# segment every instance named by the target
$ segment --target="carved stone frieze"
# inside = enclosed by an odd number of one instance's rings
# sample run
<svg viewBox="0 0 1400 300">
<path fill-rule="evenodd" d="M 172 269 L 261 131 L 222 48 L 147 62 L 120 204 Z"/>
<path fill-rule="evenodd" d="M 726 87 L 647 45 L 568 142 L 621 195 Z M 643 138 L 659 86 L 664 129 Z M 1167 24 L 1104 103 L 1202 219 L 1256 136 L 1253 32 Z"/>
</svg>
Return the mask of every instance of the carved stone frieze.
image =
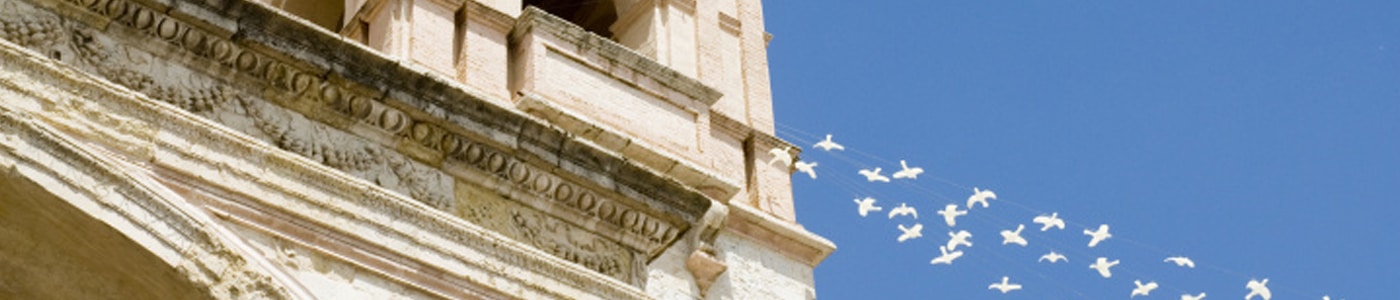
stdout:
<svg viewBox="0 0 1400 300">
<path fill-rule="evenodd" d="M 446 158 L 456 160 L 496 179 L 514 184 L 518 189 L 542 199 L 549 199 L 564 206 L 579 210 L 590 216 L 598 218 L 629 232 L 639 235 L 654 245 L 663 245 L 675 239 L 683 229 L 669 222 L 652 216 L 602 195 L 593 190 L 568 181 L 553 173 L 539 168 L 508 154 L 450 133 L 438 126 L 428 123 L 417 123 L 412 126 L 409 136 L 420 145 L 442 151 Z M 642 249 L 649 254 L 659 253 L 658 248 Z"/>
<path fill-rule="evenodd" d="M 459 211 L 458 215 L 469 221 L 494 230 L 562 258 L 578 263 L 582 266 L 632 284 L 640 284 L 643 279 L 641 271 L 645 264 L 645 257 L 570 223 L 565 222 L 493 194 L 494 192 L 468 183 L 458 182 L 457 193 Z"/>
<path fill-rule="evenodd" d="M 407 107 L 380 88 L 365 86 L 263 46 L 238 39 L 239 33 L 206 24 L 193 24 L 169 14 L 171 8 L 152 8 L 141 2 L 125 0 L 47 0 L 42 7 L 19 0 L 0 0 L 0 36 L 38 53 L 90 72 L 127 88 L 254 136 L 272 145 L 409 196 L 443 211 L 459 211 L 452 195 L 454 179 L 440 168 L 446 160 L 504 184 L 530 198 L 547 200 L 592 219 L 569 220 L 572 232 L 585 232 L 618 227 L 623 234 L 610 233 L 586 246 L 565 236 L 517 235 L 545 251 L 631 283 L 646 259 L 657 256 L 691 226 L 686 221 L 705 209 L 691 202 L 696 196 L 676 196 L 677 187 L 600 186 L 574 175 L 559 175 L 559 168 L 523 158 L 518 151 L 502 150 L 512 147 L 464 133 L 470 131 L 443 119 L 444 111 L 406 113 Z M 401 140 L 433 152 L 427 156 L 407 154 L 396 144 Z M 531 225 L 559 221 L 559 212 L 542 211 Z M 655 203 L 640 203 L 638 197 L 671 197 Z M 59 18 L 60 14 L 85 14 L 83 18 Z M 616 239 L 645 241 L 641 244 L 621 242 Z M 598 253 L 613 255 L 611 262 Z M 627 184 L 642 182 L 630 177 Z"/>
<path fill-rule="evenodd" d="M 250 265 L 221 237 L 190 217 L 190 213 L 172 205 L 177 200 L 129 174 L 125 174 L 123 168 L 90 150 L 82 150 L 73 141 L 65 139 L 24 114 L 18 114 L 0 107 L 0 166 L 13 175 L 28 177 L 52 188 L 60 188 L 69 191 L 64 200 L 90 204 L 88 214 L 101 214 L 104 221 L 121 223 L 124 233 L 153 238 L 147 247 L 164 247 L 156 252 L 181 253 L 184 257 L 170 258 L 173 267 L 216 298 L 251 298 L 284 299 L 290 298 L 286 289 L 276 283 L 266 271 Z M 102 111 L 85 105 L 76 99 L 48 107 L 51 113 L 83 118 L 101 116 Z M 101 125 L 117 125 L 122 133 L 149 133 L 150 128 L 128 118 L 110 117 L 103 119 L 82 119 Z M 12 88 L 11 83 L 0 80 L 0 89 Z"/>
<path fill-rule="evenodd" d="M 107 204 L 103 208 L 121 215 L 100 214 L 132 220 L 134 227 L 150 233 L 163 251 L 155 251 L 178 259 L 176 268 L 198 283 L 207 283 L 216 298 L 242 298 L 271 299 L 298 297 L 263 265 L 213 239 L 234 238 L 210 228 L 208 211 L 183 211 L 201 203 L 171 198 L 174 194 L 147 176 L 178 177 L 201 182 L 217 190 L 244 194 L 239 198 L 315 226 L 294 230 L 303 242 L 330 238 L 332 243 L 348 242 L 358 246 L 333 248 L 328 257 L 346 261 L 345 253 L 388 258 L 371 262 L 406 267 L 431 263 L 442 268 L 374 269 L 372 276 L 414 275 L 397 279 L 431 277 L 440 284 L 425 288 L 464 289 L 499 286 L 507 289 L 479 291 L 529 299 L 647 299 L 646 295 L 634 288 L 543 253 L 534 248 L 429 208 L 410 203 L 414 200 L 354 178 L 345 172 L 327 172 L 328 168 L 242 135 L 228 127 L 214 126 L 210 119 L 195 117 L 94 76 L 67 63 L 56 62 L 25 53 L 6 41 L 0 43 L 0 99 L 0 145 L 0 169 L 41 169 L 68 186 L 73 195 L 108 200 L 136 200 Z M 130 139 L 131 148 L 158 153 L 147 159 L 130 150 L 115 150 Z M 72 131 L 122 136 L 75 142 L 90 136 L 75 135 Z M 268 228 L 280 228 L 289 223 L 265 222 Z M 114 164 L 128 165 L 120 170 L 107 170 Z M 70 128 L 52 128 L 70 120 Z"/>
<path fill-rule="evenodd" d="M 449 177 L 391 151 L 307 119 L 303 115 L 258 99 L 206 75 L 180 66 L 160 63 L 151 53 L 97 34 L 91 28 L 36 10 L 20 10 L 20 3 L 8 1 L 0 4 L 9 8 L 0 12 L 0 23 L 6 28 L 21 28 L 13 33 L 32 36 L 36 32 L 55 37 L 32 43 L 30 49 L 50 56 L 91 71 L 126 87 L 194 113 L 217 120 L 226 125 L 264 139 L 271 144 L 394 190 L 400 191 L 433 207 L 449 210 L 451 183 Z M 199 52 L 240 70 L 256 72 L 282 89 L 305 92 L 312 82 L 320 86 L 317 93 L 306 93 L 308 99 L 323 101 L 329 109 L 366 120 L 368 124 L 392 134 L 402 130 L 406 123 L 402 113 L 359 96 L 341 96 L 349 93 L 289 66 L 239 48 L 142 6 L 121 1 L 97 1 L 87 6 L 136 28 L 194 52 Z M 12 39 L 11 31 L 6 30 L 4 38 Z"/>
</svg>

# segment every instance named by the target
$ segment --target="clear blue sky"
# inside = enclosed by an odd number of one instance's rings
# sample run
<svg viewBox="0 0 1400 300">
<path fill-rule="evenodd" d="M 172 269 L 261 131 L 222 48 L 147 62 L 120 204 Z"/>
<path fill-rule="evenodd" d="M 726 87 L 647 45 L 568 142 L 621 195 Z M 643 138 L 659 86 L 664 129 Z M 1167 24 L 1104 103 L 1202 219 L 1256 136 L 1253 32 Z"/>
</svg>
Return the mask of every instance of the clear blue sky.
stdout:
<svg viewBox="0 0 1400 300">
<path fill-rule="evenodd" d="M 765 1 L 766 26 L 775 36 L 769 51 L 779 136 L 804 146 L 803 159 L 818 162 L 819 179 L 793 176 L 799 222 L 836 243 L 839 249 L 816 269 L 817 295 L 824 299 L 1127 299 L 1135 278 L 1162 284 L 1148 299 L 1176 299 L 1183 293 L 1208 292 L 1208 299 L 1241 299 L 1249 278 L 1267 279 L 1276 299 L 1400 299 L 1400 274 L 1400 1 L 820 1 Z M 963 203 L 974 186 L 995 190 L 1000 199 L 960 220 L 957 228 L 972 231 L 974 245 L 951 266 L 929 264 L 949 230 L 935 211 L 950 202 Z M 899 158 L 928 171 L 912 183 L 867 183 L 855 173 L 862 166 L 897 170 Z M 852 198 L 874 196 L 886 210 L 903 202 L 919 208 L 920 218 L 858 217 Z M 1030 218 L 1053 210 L 1070 223 L 1068 230 L 1041 233 Z M 998 231 L 1026 223 L 1030 247 L 1002 246 Z M 1090 250 L 1082 228 L 1110 223 L 1115 237 Z M 1121 260 L 1112 279 L 1103 279 L 1087 267 L 1097 255 Z M 897 224 L 923 223 L 925 237 L 897 244 Z M 818 137 L 829 132 L 849 150 L 829 153 L 810 148 Z M 1005 296 L 985 288 L 1005 275 L 1026 287 Z M 1070 262 L 1053 265 L 1034 262 L 1051 248 L 1069 256 Z M 1169 255 L 1190 256 L 1198 268 L 1184 269 L 1161 261 Z"/>
</svg>

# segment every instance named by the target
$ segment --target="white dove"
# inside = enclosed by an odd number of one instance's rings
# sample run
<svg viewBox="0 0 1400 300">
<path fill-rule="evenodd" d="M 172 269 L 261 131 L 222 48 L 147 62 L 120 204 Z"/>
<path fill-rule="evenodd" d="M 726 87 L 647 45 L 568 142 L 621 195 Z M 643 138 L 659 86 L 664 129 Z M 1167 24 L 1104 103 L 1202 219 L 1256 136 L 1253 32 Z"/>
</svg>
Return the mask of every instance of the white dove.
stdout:
<svg viewBox="0 0 1400 300">
<path fill-rule="evenodd" d="M 950 252 L 946 246 L 940 246 L 940 250 L 942 255 L 933 259 L 930 263 L 935 265 L 938 264 L 946 264 L 950 265 L 956 259 L 960 257 L 964 254 L 962 251 L 952 251 Z"/>
<path fill-rule="evenodd" d="M 1169 257 L 1163 260 L 1167 262 L 1175 263 L 1176 265 L 1190 268 L 1194 268 L 1194 263 L 1191 259 L 1186 257 L 1177 256 L 1175 257 Z"/>
<path fill-rule="evenodd" d="M 1003 245 L 1010 244 L 1017 244 L 1024 247 L 1028 245 L 1028 241 L 1019 235 L 1024 228 L 1024 224 L 1018 224 L 1018 228 L 1014 231 L 1006 230 L 1002 230 L 1000 233 L 1004 239 Z"/>
<path fill-rule="evenodd" d="M 890 182 L 890 179 L 888 177 L 878 174 L 881 172 L 881 168 L 877 167 L 872 170 L 862 169 L 858 171 L 859 174 L 865 176 L 869 182 L 874 182 L 878 181 L 883 182 Z"/>
<path fill-rule="evenodd" d="M 803 161 L 799 161 L 794 163 L 794 168 L 800 172 L 807 173 L 812 179 L 816 179 L 817 175 L 813 168 L 819 164 L 816 162 L 810 162 L 810 163 Z"/>
<path fill-rule="evenodd" d="M 1044 232 L 1053 227 L 1063 230 L 1065 227 L 1065 222 L 1059 218 L 1057 212 L 1052 212 L 1050 216 L 1042 215 L 1033 218 L 1033 222 L 1038 224 L 1042 224 L 1044 226 L 1040 230 Z"/>
<path fill-rule="evenodd" d="M 789 151 L 791 150 L 791 147 L 784 147 L 783 149 L 775 148 L 771 149 L 768 153 L 774 157 L 767 163 L 771 165 L 775 162 L 782 162 L 784 167 L 790 167 L 793 163 L 793 157 Z"/>
<path fill-rule="evenodd" d="M 1151 291 L 1159 287 L 1156 282 L 1150 282 L 1146 284 L 1142 284 L 1139 280 L 1134 280 L 1134 283 L 1137 287 L 1131 292 L 1130 299 L 1139 295 L 1144 296 L 1148 296 Z"/>
<path fill-rule="evenodd" d="M 1180 300 L 1201 300 L 1205 298 L 1206 296 L 1206 292 L 1202 292 L 1197 295 L 1193 296 L 1188 294 L 1185 294 L 1181 295 Z"/>
<path fill-rule="evenodd" d="M 923 226 L 919 222 L 909 228 L 907 228 L 900 224 L 896 226 L 903 232 L 898 238 L 898 242 L 903 242 L 910 239 L 918 238 L 922 236 L 921 231 Z"/>
<path fill-rule="evenodd" d="M 874 206 L 876 199 L 868 197 L 861 199 L 855 199 L 854 201 L 859 205 L 858 210 L 859 214 L 863 217 L 867 216 L 868 212 L 873 211 L 881 211 L 882 207 Z"/>
<path fill-rule="evenodd" d="M 815 144 L 814 147 L 823 149 L 824 151 L 839 150 L 845 151 L 843 146 L 832 141 L 832 135 L 827 133 L 826 139 Z"/>
<path fill-rule="evenodd" d="M 1252 298 L 1257 295 L 1258 296 L 1265 300 L 1271 299 L 1271 292 L 1266 285 L 1268 282 L 1267 278 L 1261 281 L 1257 281 L 1252 279 L 1248 282 L 1246 286 L 1251 292 L 1245 296 L 1245 299 L 1248 300 Z"/>
<path fill-rule="evenodd" d="M 989 207 L 988 199 L 996 199 L 997 197 L 995 193 L 990 190 L 980 190 L 976 187 L 974 187 L 974 194 L 969 197 L 967 201 L 967 206 L 970 210 L 973 206 L 974 203 L 981 203 L 984 208 Z"/>
<path fill-rule="evenodd" d="M 1051 264 L 1055 263 L 1059 261 L 1067 261 L 1067 257 L 1059 253 L 1052 251 L 1051 252 L 1041 256 L 1038 262 L 1048 260 Z"/>
<path fill-rule="evenodd" d="M 955 233 L 951 231 L 947 234 L 951 237 L 946 246 L 950 251 L 956 250 L 957 245 L 962 245 L 970 248 L 973 244 L 969 239 L 973 236 L 971 233 L 965 230 L 962 230 Z"/>
<path fill-rule="evenodd" d="M 1102 277 L 1107 278 L 1111 278 L 1112 274 L 1110 268 L 1119 264 L 1121 262 L 1118 260 L 1109 261 L 1104 257 L 1098 257 L 1095 263 L 1089 266 L 1089 268 L 1097 270 Z"/>
<path fill-rule="evenodd" d="M 897 216 L 906 215 L 912 215 L 916 219 L 919 217 L 915 208 L 907 205 L 906 203 L 901 203 L 899 207 L 893 208 L 889 213 L 887 217 L 891 219 Z"/>
<path fill-rule="evenodd" d="M 938 214 L 943 216 L 945 220 L 949 227 L 954 227 L 956 224 L 956 217 L 967 215 L 969 211 L 961 210 L 957 210 L 958 205 L 954 204 L 947 204 L 944 209 L 937 212 Z"/>
<path fill-rule="evenodd" d="M 892 175 L 894 179 L 917 179 L 918 175 L 925 171 L 921 168 L 917 167 L 913 168 L 908 167 L 905 160 L 901 160 L 900 162 L 902 170 L 896 172 Z"/>
<path fill-rule="evenodd" d="M 1097 231 L 1091 231 L 1086 229 L 1082 232 L 1086 235 L 1091 236 L 1091 240 L 1088 244 L 1088 247 L 1093 248 L 1102 241 L 1107 239 L 1112 236 L 1109 232 L 1109 226 L 1106 224 L 1101 224 Z"/>
<path fill-rule="evenodd" d="M 1010 291 L 1019 290 L 1023 287 L 1019 284 L 1013 284 L 1009 282 L 1009 277 L 1004 276 L 1002 281 L 998 283 L 994 283 L 989 285 L 989 289 L 995 289 L 1001 291 L 1004 295 Z"/>
</svg>

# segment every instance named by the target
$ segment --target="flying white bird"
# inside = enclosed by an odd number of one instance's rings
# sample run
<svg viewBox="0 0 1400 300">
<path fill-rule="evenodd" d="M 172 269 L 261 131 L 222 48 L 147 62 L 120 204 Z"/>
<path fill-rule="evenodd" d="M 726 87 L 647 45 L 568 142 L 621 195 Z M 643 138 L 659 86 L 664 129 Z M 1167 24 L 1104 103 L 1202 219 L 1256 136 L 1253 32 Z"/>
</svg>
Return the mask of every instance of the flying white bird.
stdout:
<svg viewBox="0 0 1400 300">
<path fill-rule="evenodd" d="M 1150 292 L 1158 288 L 1158 284 L 1155 282 L 1150 282 L 1146 284 L 1142 284 L 1139 280 L 1134 280 L 1134 283 L 1137 287 L 1131 292 L 1130 299 L 1139 295 L 1144 296 L 1149 296 Z"/>
<path fill-rule="evenodd" d="M 905 160 L 901 160 L 900 162 L 902 170 L 898 171 L 893 174 L 893 179 L 917 179 L 918 175 L 925 171 L 921 168 L 917 167 L 913 168 L 908 167 Z"/>
<path fill-rule="evenodd" d="M 1257 295 L 1258 296 L 1265 300 L 1271 299 L 1271 292 L 1266 285 L 1268 282 L 1267 278 L 1261 281 L 1257 281 L 1252 279 L 1247 283 L 1246 288 L 1250 290 L 1250 293 L 1245 296 L 1245 299 L 1248 300 Z"/>
<path fill-rule="evenodd" d="M 969 197 L 967 201 L 967 206 L 970 210 L 973 206 L 974 203 L 981 203 L 984 208 L 989 207 L 988 199 L 996 199 L 997 197 L 995 193 L 990 190 L 980 190 L 976 187 L 974 187 L 974 194 Z"/>
<path fill-rule="evenodd" d="M 1188 294 L 1185 294 L 1181 295 L 1180 300 L 1201 300 L 1205 298 L 1206 296 L 1206 292 L 1202 292 L 1197 295 L 1193 296 Z"/>
<path fill-rule="evenodd" d="M 1108 239 L 1112 236 L 1109 232 L 1109 226 L 1106 224 L 1101 224 L 1097 231 L 1091 231 L 1087 229 L 1084 230 L 1083 233 L 1091 237 L 1088 247 L 1092 248 L 1104 240 Z"/>
<path fill-rule="evenodd" d="M 906 215 L 912 215 L 916 219 L 919 217 L 915 208 L 907 205 L 906 203 L 901 203 L 899 207 L 893 208 L 889 213 L 887 217 L 891 219 L 897 216 Z"/>
<path fill-rule="evenodd" d="M 1003 245 L 1010 244 L 1017 244 L 1024 247 L 1028 245 L 1028 241 L 1019 235 L 1024 228 L 1024 224 L 1018 224 L 1018 228 L 1014 231 L 1006 230 L 1002 230 L 1000 233 L 1003 238 L 1004 238 Z"/>
<path fill-rule="evenodd" d="M 807 173 L 812 179 L 816 179 L 817 175 L 813 168 L 819 164 L 816 162 L 810 162 L 810 163 L 803 161 L 798 161 L 794 163 L 794 168 L 800 172 Z"/>
<path fill-rule="evenodd" d="M 1023 289 L 1020 284 L 1013 284 L 1009 282 L 1009 278 L 1004 276 L 1002 281 L 998 283 L 994 283 L 989 285 L 989 289 L 995 289 L 1000 291 L 1005 294 L 1011 291 Z"/>
<path fill-rule="evenodd" d="M 782 166 L 786 167 L 790 167 L 793 163 L 793 158 L 790 152 L 791 147 L 784 147 L 783 149 L 773 148 L 768 153 L 774 157 L 767 163 L 771 165 L 776 162 L 783 162 Z"/>
<path fill-rule="evenodd" d="M 1059 253 L 1052 251 L 1051 252 L 1041 256 L 1038 262 L 1048 260 L 1051 264 L 1055 263 L 1059 261 L 1067 261 L 1067 257 Z"/>
<path fill-rule="evenodd" d="M 1165 262 L 1169 262 L 1174 263 L 1178 266 L 1181 266 L 1190 268 L 1194 268 L 1194 262 L 1190 258 L 1178 256 L 1176 257 L 1169 257 L 1163 260 Z"/>
<path fill-rule="evenodd" d="M 1104 257 L 1098 257 L 1095 263 L 1089 266 L 1089 268 L 1097 270 L 1102 277 L 1107 278 L 1111 278 L 1112 274 L 1110 268 L 1119 264 L 1121 262 L 1118 260 L 1109 261 Z"/>
<path fill-rule="evenodd" d="M 919 222 L 909 228 L 907 228 L 900 224 L 896 226 L 903 232 L 898 238 L 898 242 L 903 242 L 910 239 L 918 238 L 922 236 L 921 231 L 923 227 Z"/>
<path fill-rule="evenodd" d="M 887 177 L 879 174 L 882 169 L 877 167 L 872 170 L 862 169 L 858 171 L 859 174 L 865 176 L 869 182 L 874 182 L 878 181 L 883 182 L 890 182 L 890 179 Z"/>
<path fill-rule="evenodd" d="M 947 234 L 950 236 L 950 239 L 946 246 L 950 251 L 956 250 L 956 248 L 959 244 L 967 247 L 971 247 L 973 243 L 969 240 L 972 236 L 971 233 L 965 230 L 962 230 L 955 233 L 951 231 Z"/>
<path fill-rule="evenodd" d="M 949 251 L 947 246 L 940 246 L 940 250 L 942 255 L 933 259 L 930 263 L 935 265 L 938 264 L 946 264 L 950 265 L 956 259 L 960 257 L 964 254 L 962 251 Z"/>
<path fill-rule="evenodd" d="M 827 133 L 826 139 L 815 144 L 814 147 L 823 149 L 824 151 L 839 150 L 845 151 L 843 146 L 832 141 L 832 135 Z"/>
<path fill-rule="evenodd" d="M 854 201 L 859 205 L 858 210 L 859 214 L 863 217 L 867 216 L 868 212 L 873 211 L 881 211 L 882 207 L 874 206 L 876 199 L 868 197 L 861 199 L 855 199 Z"/>
<path fill-rule="evenodd" d="M 938 214 L 943 216 L 945 220 L 949 227 L 954 227 L 956 224 L 956 217 L 967 215 L 969 211 L 961 210 L 957 210 L 958 205 L 954 204 L 947 204 L 944 209 L 937 212 Z"/>
<path fill-rule="evenodd" d="M 1065 227 L 1065 222 L 1059 218 L 1057 212 L 1052 212 L 1050 216 L 1042 215 L 1033 218 L 1033 222 L 1038 224 L 1042 224 L 1044 226 L 1040 230 L 1044 232 L 1053 227 L 1063 230 Z"/>
</svg>

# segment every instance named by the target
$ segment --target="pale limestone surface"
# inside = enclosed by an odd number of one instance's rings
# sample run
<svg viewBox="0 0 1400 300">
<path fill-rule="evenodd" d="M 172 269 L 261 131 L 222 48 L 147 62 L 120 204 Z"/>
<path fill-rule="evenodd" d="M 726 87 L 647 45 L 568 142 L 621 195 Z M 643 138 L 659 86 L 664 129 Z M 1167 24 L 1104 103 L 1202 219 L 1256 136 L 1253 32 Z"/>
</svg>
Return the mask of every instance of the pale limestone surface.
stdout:
<svg viewBox="0 0 1400 300">
<path fill-rule="evenodd" d="M 835 246 L 795 224 L 789 168 L 768 164 L 767 149 L 792 146 L 774 136 L 759 1 L 618 0 L 614 37 L 597 37 L 541 10 L 523 9 L 520 0 L 346 0 L 341 22 L 326 22 L 326 12 L 313 3 L 174 0 L 0 0 L 0 92 L 8 95 L 0 110 L 11 127 L 0 141 L 0 166 L 16 166 L 58 174 L 106 174 L 103 180 L 24 173 L 5 182 L 37 182 L 48 198 L 81 208 L 62 217 L 95 220 L 132 242 L 122 247 L 135 258 L 145 250 L 170 266 L 134 288 L 153 293 L 195 293 L 217 298 L 335 298 L 809 299 L 816 295 L 810 272 Z M 79 161 L 115 161 L 96 172 L 53 159 L 54 153 L 78 153 Z M 46 259 L 30 251 L 0 252 L 12 267 Z M 87 276 L 58 268 L 33 286 Z M 110 187 L 133 187 L 147 192 L 94 197 Z M 31 290 L 0 287 L 0 296 L 32 295 Z M 61 192 L 75 186 L 99 192 Z M 73 295 L 99 297 L 80 288 Z"/>
</svg>

